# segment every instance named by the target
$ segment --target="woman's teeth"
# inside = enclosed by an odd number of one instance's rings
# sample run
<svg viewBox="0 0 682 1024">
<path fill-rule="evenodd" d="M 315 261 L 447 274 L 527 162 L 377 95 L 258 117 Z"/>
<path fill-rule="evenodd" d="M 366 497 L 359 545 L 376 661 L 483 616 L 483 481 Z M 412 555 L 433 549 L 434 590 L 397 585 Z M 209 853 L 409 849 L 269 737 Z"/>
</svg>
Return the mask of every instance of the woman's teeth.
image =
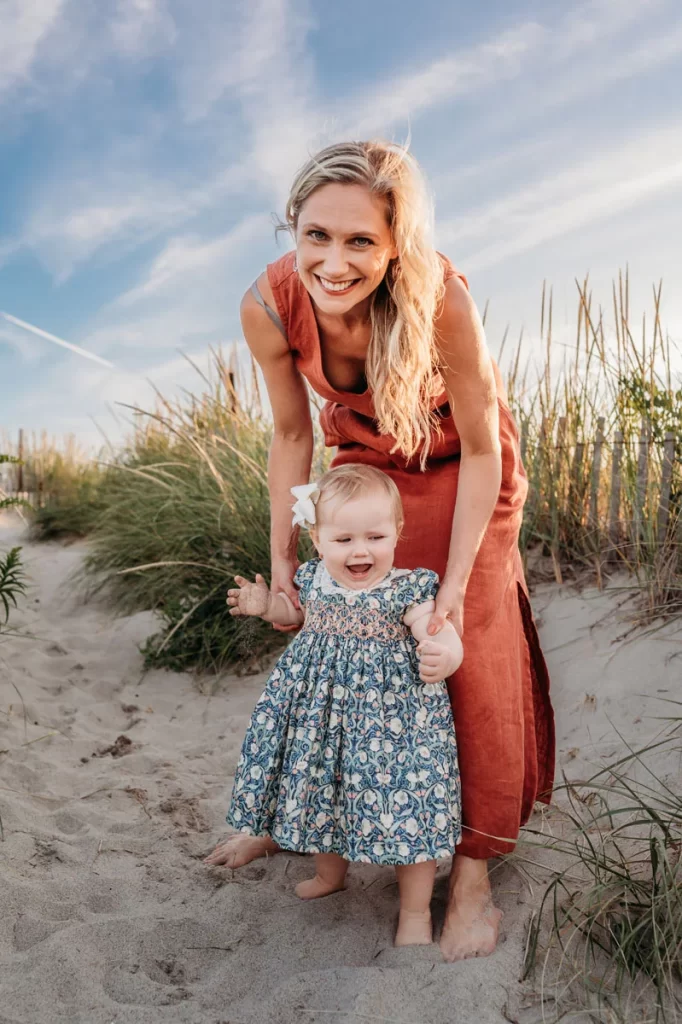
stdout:
<svg viewBox="0 0 682 1024">
<path fill-rule="evenodd" d="M 347 290 L 356 283 L 358 279 L 353 279 L 342 282 L 333 282 L 318 276 L 318 279 L 326 291 L 333 292 L 341 292 Z"/>
</svg>

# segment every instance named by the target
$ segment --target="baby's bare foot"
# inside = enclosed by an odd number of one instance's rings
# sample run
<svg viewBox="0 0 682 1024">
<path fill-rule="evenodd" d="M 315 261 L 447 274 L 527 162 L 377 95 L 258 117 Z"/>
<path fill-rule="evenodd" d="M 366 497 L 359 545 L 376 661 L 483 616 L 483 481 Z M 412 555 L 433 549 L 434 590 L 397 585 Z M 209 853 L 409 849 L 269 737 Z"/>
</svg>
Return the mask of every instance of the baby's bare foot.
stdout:
<svg viewBox="0 0 682 1024">
<path fill-rule="evenodd" d="M 399 920 L 394 945 L 398 946 L 417 945 L 430 945 L 433 940 L 431 915 L 429 911 L 415 911 L 400 909 Z"/>
<path fill-rule="evenodd" d="M 279 847 L 269 836 L 261 837 L 251 836 L 243 833 L 231 836 L 223 843 L 218 846 L 203 862 L 210 866 L 216 866 L 225 865 L 231 868 L 239 868 L 256 859 L 279 852 Z"/>
<path fill-rule="evenodd" d="M 320 898 L 345 889 L 345 878 L 332 880 L 322 878 L 317 874 L 313 879 L 307 880 L 298 884 L 295 889 L 295 893 L 300 899 L 307 900 Z"/>
</svg>

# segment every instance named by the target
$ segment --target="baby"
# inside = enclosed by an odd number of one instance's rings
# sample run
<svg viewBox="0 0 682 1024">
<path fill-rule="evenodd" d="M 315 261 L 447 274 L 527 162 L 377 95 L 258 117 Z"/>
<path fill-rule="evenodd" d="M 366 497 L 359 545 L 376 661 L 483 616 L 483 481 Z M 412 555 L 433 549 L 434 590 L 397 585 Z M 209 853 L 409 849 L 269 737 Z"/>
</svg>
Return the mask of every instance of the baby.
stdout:
<svg viewBox="0 0 682 1024">
<path fill-rule="evenodd" d="M 261 575 L 253 583 L 236 576 L 237 587 L 227 592 L 233 615 L 255 615 L 275 624 L 303 626 L 277 663 L 256 706 L 243 744 L 227 820 L 236 830 L 255 836 L 269 836 L 284 850 L 315 854 L 315 877 L 296 886 L 300 899 L 318 899 L 343 888 L 349 862 L 395 865 L 401 904 L 395 945 L 423 944 L 432 942 L 430 906 L 437 861 L 452 856 L 461 833 L 460 783 L 452 712 L 444 680 L 462 664 L 462 644 L 453 626 L 447 624 L 434 639 L 426 635 L 439 579 L 430 569 L 394 569 L 393 558 L 403 521 L 399 492 L 390 477 L 366 465 L 345 465 L 328 471 L 318 483 L 295 489 L 294 522 L 308 527 L 319 557 L 299 566 L 295 576 L 302 612 L 284 594 L 272 594 Z M 206 863 L 221 863 L 217 850 Z"/>
</svg>

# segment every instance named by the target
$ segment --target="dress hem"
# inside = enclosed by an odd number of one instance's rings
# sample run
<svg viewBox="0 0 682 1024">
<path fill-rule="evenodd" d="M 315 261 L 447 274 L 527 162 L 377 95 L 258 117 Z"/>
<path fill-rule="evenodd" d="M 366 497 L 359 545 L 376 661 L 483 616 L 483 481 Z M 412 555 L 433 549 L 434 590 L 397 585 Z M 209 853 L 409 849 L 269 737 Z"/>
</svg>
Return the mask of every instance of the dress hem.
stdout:
<svg viewBox="0 0 682 1024">
<path fill-rule="evenodd" d="M 258 838 L 271 838 L 282 851 L 303 855 L 314 855 L 320 853 L 335 853 L 352 864 L 373 864 L 377 866 L 406 866 L 418 863 L 415 859 L 384 858 L 380 859 L 375 856 L 371 858 L 367 855 L 366 859 L 351 858 L 346 851 L 333 847 L 326 849 L 320 849 L 315 847 L 287 845 L 281 839 L 276 837 L 269 831 L 258 831 L 251 829 L 238 828 L 228 817 L 226 821 L 231 827 L 236 829 L 236 834 L 248 835 Z M 444 861 L 455 856 L 456 851 L 454 847 L 445 854 L 438 856 L 426 855 L 426 861 Z M 455 842 L 455 847 L 461 842 L 462 836 L 460 832 Z"/>
</svg>

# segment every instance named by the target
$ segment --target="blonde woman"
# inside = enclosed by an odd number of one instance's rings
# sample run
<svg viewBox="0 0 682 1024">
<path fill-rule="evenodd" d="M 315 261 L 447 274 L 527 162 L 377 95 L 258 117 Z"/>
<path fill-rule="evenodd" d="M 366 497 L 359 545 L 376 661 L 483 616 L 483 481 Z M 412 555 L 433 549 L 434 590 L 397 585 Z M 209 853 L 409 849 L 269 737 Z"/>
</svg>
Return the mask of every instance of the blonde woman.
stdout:
<svg viewBox="0 0 682 1024">
<path fill-rule="evenodd" d="M 403 148 L 379 141 L 331 145 L 309 160 L 294 179 L 285 217 L 296 248 L 269 266 L 244 297 L 241 312 L 245 338 L 264 375 L 273 412 L 274 429 L 269 468 L 271 507 L 271 591 L 286 594 L 296 606 L 297 530 L 293 528 L 291 488 L 309 481 L 314 438 L 306 382 L 326 401 L 320 419 L 327 445 L 337 449 L 333 464 L 364 463 L 388 473 L 399 489 L 406 519 L 394 562 L 398 568 L 427 567 L 442 579 L 428 633 L 435 636 L 449 620 L 463 639 L 464 661 L 448 684 L 458 741 L 462 789 L 463 837 L 453 861 L 446 918 L 440 942 L 446 960 L 489 954 L 495 949 L 501 913 L 493 904 L 487 860 L 510 852 L 537 799 L 549 801 L 554 770 L 554 735 L 548 676 L 532 619 L 517 545 L 527 484 L 520 457 L 518 436 L 498 370 L 487 351 L 482 324 L 463 275 L 432 247 L 430 203 L 417 163 Z M 278 849 L 271 838 L 235 835 L 215 850 L 208 863 L 239 866 Z"/>
</svg>

